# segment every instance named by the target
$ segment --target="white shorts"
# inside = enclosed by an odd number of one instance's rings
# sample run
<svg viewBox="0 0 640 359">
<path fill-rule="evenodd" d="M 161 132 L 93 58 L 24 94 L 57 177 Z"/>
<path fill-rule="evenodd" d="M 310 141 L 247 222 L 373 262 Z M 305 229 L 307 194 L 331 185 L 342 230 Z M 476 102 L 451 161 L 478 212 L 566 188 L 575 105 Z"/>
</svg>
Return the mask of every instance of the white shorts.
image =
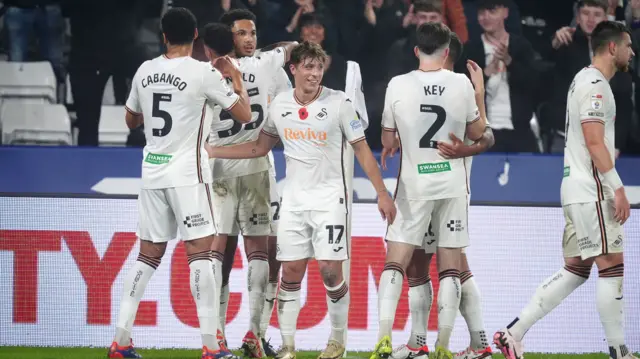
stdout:
<svg viewBox="0 0 640 359">
<path fill-rule="evenodd" d="M 269 179 L 270 187 L 270 202 L 271 210 L 270 214 L 271 218 L 270 230 L 271 230 L 270 236 L 277 237 L 278 224 L 280 215 L 281 197 L 278 191 L 277 182 L 276 178 L 274 173 L 270 173 Z"/>
<path fill-rule="evenodd" d="M 574 204 L 563 206 L 564 215 L 566 223 L 563 238 L 563 251 L 564 257 L 575 257 L 580 256 L 583 260 L 605 254 L 612 253 L 619 253 L 623 252 L 624 233 L 621 224 L 614 219 L 615 212 L 613 199 L 604 201 Z"/>
<path fill-rule="evenodd" d="M 284 208 L 280 213 L 280 221 L 277 236 L 277 253 L 276 257 L 278 261 L 292 261 L 310 258 L 318 260 L 347 260 L 349 256 L 349 248 L 347 237 L 347 210 L 343 203 L 330 210 L 318 211 L 288 211 Z"/>
<path fill-rule="evenodd" d="M 469 245 L 468 228 L 468 207 L 467 196 L 462 197 L 433 200 L 412 200 L 396 198 L 397 214 L 394 222 L 387 228 L 386 241 L 411 244 L 417 247 L 424 247 L 425 238 L 429 235 L 429 224 L 432 223 L 432 232 L 436 238 L 429 246 L 448 248 L 463 248 Z"/>
<path fill-rule="evenodd" d="M 237 235 L 241 232 L 244 236 L 266 236 L 270 234 L 270 209 L 269 186 L 269 176 L 268 171 L 261 172 L 233 178 L 215 179 L 212 186 L 213 192 L 213 211 L 217 229 L 218 234 Z"/>
<path fill-rule="evenodd" d="M 139 214 L 137 235 L 140 239 L 160 243 L 169 241 L 175 238 L 180 238 L 185 241 L 197 239 L 215 234 L 215 224 L 212 209 L 210 184 L 199 183 L 195 185 L 162 189 L 142 189 L 138 198 L 138 210 Z"/>
<path fill-rule="evenodd" d="M 422 246 L 422 249 L 428 254 L 432 254 L 436 253 L 437 247 L 436 240 L 436 236 L 433 230 L 432 224 L 433 220 L 429 224 L 427 232 L 425 234 Z M 467 211 L 469 210 L 470 202 L 470 196 L 467 196 Z M 462 254 L 466 254 L 466 247 L 462 249 Z"/>
</svg>

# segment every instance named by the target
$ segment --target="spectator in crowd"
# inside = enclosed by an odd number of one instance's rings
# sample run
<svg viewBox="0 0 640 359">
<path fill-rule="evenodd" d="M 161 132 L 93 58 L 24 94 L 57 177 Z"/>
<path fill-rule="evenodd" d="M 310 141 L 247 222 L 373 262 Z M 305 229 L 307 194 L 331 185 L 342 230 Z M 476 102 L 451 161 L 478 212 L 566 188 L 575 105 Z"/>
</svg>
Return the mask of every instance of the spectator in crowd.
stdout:
<svg viewBox="0 0 640 359">
<path fill-rule="evenodd" d="M 469 35 L 469 39 L 478 38 L 483 31 L 478 21 L 478 16 L 477 18 L 479 0 L 463 0 L 463 5 L 464 11 L 467 21 L 467 27 Z M 505 22 L 506 31 L 511 34 L 522 35 L 522 28 L 520 14 L 518 5 L 511 1 L 506 1 L 509 14 Z M 533 1 L 537 2 L 541 0 L 520 0 L 529 2 Z"/>
<path fill-rule="evenodd" d="M 63 63 L 63 49 L 64 21 L 59 0 L 3 0 L 6 9 L 5 22 L 9 37 L 9 60 L 19 62 L 27 61 L 32 30 L 36 31 L 40 52 L 40 56 L 50 62 L 56 76 L 58 83 L 64 83 L 66 74 Z"/>
<path fill-rule="evenodd" d="M 71 89 L 77 116 L 78 138 L 78 146 L 97 146 L 99 142 L 99 125 L 103 94 L 106 83 L 111 76 L 118 75 L 131 79 L 137 69 L 147 58 L 145 50 L 138 40 L 138 25 L 144 0 L 87 1 L 83 0 L 68 0 L 65 5 L 69 15 L 72 35 L 69 66 Z"/>
<path fill-rule="evenodd" d="M 563 27 L 557 31 L 552 41 L 552 45 L 555 50 L 554 61 L 556 62 L 555 91 L 552 108 L 553 121 L 557 129 L 564 129 L 567 92 L 574 76 L 583 68 L 590 65 L 593 54 L 590 44 L 590 34 L 600 22 L 607 20 L 607 13 L 609 9 L 609 0 L 580 0 L 578 4 L 576 20 L 577 27 Z M 626 147 L 633 111 L 632 92 L 632 78 L 629 72 L 616 72 L 610 83 L 616 102 L 616 154 L 619 154 L 620 150 Z"/>
<path fill-rule="evenodd" d="M 283 41 L 291 41 L 300 38 L 300 20 L 303 15 L 312 14 L 316 14 L 322 18 L 325 26 L 325 36 L 328 42 L 332 44 L 337 44 L 337 30 L 333 20 L 333 16 L 323 0 L 296 0 L 292 1 L 283 1 L 279 11 L 269 20 L 269 32 L 267 36 L 269 37 L 268 43 L 273 43 Z"/>
<path fill-rule="evenodd" d="M 478 13 L 477 17 L 483 32 L 479 39 L 471 39 L 465 47 L 466 58 L 473 60 L 483 69 L 485 76 L 486 99 L 487 115 L 491 123 L 495 138 L 495 146 L 490 150 L 497 152 L 538 152 L 536 140 L 530 124 L 534 112 L 535 104 L 534 97 L 538 75 L 535 64 L 535 54 L 530 43 L 522 36 L 509 33 L 505 27 L 505 21 L 509 15 L 508 0 L 479 0 L 477 4 Z"/>
</svg>

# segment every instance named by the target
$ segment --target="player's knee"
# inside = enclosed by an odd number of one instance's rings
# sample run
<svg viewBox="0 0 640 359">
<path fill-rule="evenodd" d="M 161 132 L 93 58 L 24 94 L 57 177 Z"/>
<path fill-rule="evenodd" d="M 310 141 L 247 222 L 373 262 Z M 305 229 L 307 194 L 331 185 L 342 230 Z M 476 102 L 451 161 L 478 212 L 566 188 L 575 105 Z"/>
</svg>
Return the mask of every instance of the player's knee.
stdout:
<svg viewBox="0 0 640 359">
<path fill-rule="evenodd" d="M 460 258 L 461 248 L 437 248 L 438 267 L 438 271 L 441 272 L 448 270 L 455 270 L 460 272 L 461 262 Z"/>
<path fill-rule="evenodd" d="M 140 248 L 139 253 L 151 258 L 156 258 L 161 259 L 164 255 L 166 248 L 167 243 L 154 243 L 150 241 L 140 240 Z"/>
<path fill-rule="evenodd" d="M 153 257 L 140 252 L 138 256 L 137 261 L 144 263 L 148 265 L 154 269 L 158 268 L 161 262 L 162 257 Z"/>
<path fill-rule="evenodd" d="M 589 278 L 591 270 L 591 266 L 589 265 L 585 265 L 565 263 L 564 270 L 584 279 L 585 281 Z"/>
<path fill-rule="evenodd" d="M 287 262 L 283 263 L 282 268 L 282 280 L 290 283 L 297 282 L 301 282 L 304 277 L 306 270 L 306 260 L 299 261 Z"/>
<path fill-rule="evenodd" d="M 324 284 L 329 287 L 335 287 L 343 281 L 342 268 L 342 262 L 336 261 L 319 261 L 319 267 Z"/>
<path fill-rule="evenodd" d="M 624 263 L 618 263 L 620 264 L 613 265 L 609 267 L 601 269 L 599 269 L 599 273 L 598 273 L 600 278 L 606 278 L 623 277 L 624 269 Z"/>
<path fill-rule="evenodd" d="M 598 268 L 600 273 L 611 268 L 623 268 L 624 259 L 623 258 L 623 253 L 610 253 L 596 257 L 595 262 Z"/>
<path fill-rule="evenodd" d="M 395 263 L 399 265 L 404 271 L 408 267 L 415 249 L 415 246 L 405 243 L 393 242 L 389 241 L 387 244 L 387 252 L 385 260 L 386 263 Z"/>
</svg>

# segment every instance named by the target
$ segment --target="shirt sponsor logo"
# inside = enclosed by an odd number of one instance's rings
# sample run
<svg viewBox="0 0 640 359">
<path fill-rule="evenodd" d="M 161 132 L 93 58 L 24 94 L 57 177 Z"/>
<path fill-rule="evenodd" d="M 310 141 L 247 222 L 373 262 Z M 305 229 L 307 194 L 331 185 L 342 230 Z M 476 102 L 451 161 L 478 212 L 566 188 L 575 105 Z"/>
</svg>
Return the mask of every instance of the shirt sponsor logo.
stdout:
<svg viewBox="0 0 640 359">
<path fill-rule="evenodd" d="M 289 141 L 310 140 L 315 140 L 323 142 L 327 140 L 327 132 L 323 131 L 315 131 L 309 128 L 304 130 L 288 128 L 285 128 L 283 132 L 284 132 L 284 138 Z"/>
<path fill-rule="evenodd" d="M 355 119 L 350 122 L 350 127 L 351 125 L 352 130 L 355 130 L 354 131 L 359 129 L 362 128 L 362 124 L 360 120 L 356 116 L 356 119 Z"/>
<path fill-rule="evenodd" d="M 148 153 L 144 161 L 151 164 L 161 165 L 170 162 L 172 155 L 158 154 Z"/>
<path fill-rule="evenodd" d="M 569 177 L 570 173 L 570 166 L 565 166 L 564 169 L 563 177 Z"/>
<path fill-rule="evenodd" d="M 428 163 L 418 164 L 418 173 L 421 174 L 427 174 L 451 171 L 451 167 L 449 162 L 445 162 L 433 163 Z"/>
<path fill-rule="evenodd" d="M 598 110 L 600 110 L 603 106 L 603 96 L 599 94 L 594 94 L 592 95 L 591 96 L 591 108 L 597 111 Z"/>
</svg>

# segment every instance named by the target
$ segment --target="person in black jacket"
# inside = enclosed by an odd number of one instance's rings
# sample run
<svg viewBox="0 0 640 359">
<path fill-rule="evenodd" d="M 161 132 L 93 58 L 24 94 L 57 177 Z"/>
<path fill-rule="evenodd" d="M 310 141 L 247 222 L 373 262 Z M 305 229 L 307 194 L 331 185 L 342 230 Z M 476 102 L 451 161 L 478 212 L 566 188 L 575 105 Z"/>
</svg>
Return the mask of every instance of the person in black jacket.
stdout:
<svg viewBox="0 0 640 359">
<path fill-rule="evenodd" d="M 505 19 L 509 16 L 508 0 L 481 0 L 477 2 L 478 10 L 478 20 L 483 30 L 480 38 L 471 38 L 465 49 L 467 58 L 476 62 L 483 70 L 485 75 L 487 116 L 493 130 L 495 138 L 495 146 L 489 151 L 500 152 L 540 152 L 530 124 L 536 104 L 534 98 L 538 74 L 535 65 L 535 53 L 530 43 L 522 36 L 510 33 L 505 28 Z"/>
</svg>

